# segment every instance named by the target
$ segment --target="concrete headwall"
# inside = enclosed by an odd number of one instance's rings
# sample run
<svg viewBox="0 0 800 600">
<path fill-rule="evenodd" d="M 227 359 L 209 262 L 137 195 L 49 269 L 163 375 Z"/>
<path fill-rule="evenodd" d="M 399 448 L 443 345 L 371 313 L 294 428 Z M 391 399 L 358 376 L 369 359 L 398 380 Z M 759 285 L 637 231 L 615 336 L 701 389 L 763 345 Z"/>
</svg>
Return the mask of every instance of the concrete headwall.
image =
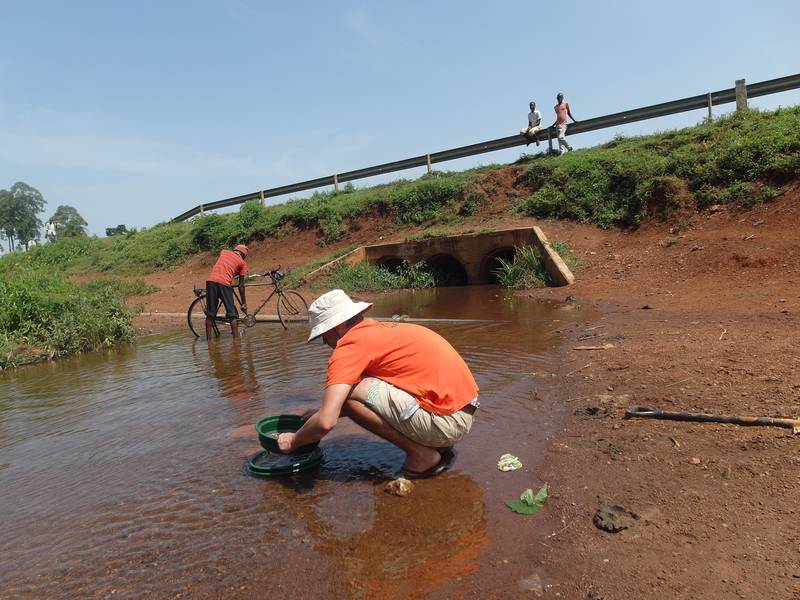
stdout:
<svg viewBox="0 0 800 600">
<path fill-rule="evenodd" d="M 374 264 L 389 264 L 404 261 L 415 264 L 421 261 L 432 262 L 445 257 L 456 261 L 464 268 L 468 284 L 478 284 L 491 282 L 491 269 L 496 268 L 496 256 L 509 257 L 517 246 L 536 245 L 545 257 L 545 267 L 553 283 L 558 286 L 568 285 L 574 282 L 574 276 L 557 253 L 553 250 L 541 229 L 537 227 L 527 227 L 504 230 L 458 235 L 360 247 L 346 255 L 308 274 L 304 280 L 309 280 L 339 264 L 354 264 L 365 261 Z"/>
<path fill-rule="evenodd" d="M 461 235 L 431 238 L 423 240 L 374 245 L 364 247 L 366 260 L 370 263 L 379 264 L 395 259 L 405 260 L 412 264 L 444 255 L 452 257 L 462 265 L 467 275 L 469 285 L 491 282 L 490 270 L 497 266 L 492 257 L 504 251 L 512 252 L 514 248 L 524 245 L 536 245 L 545 256 L 545 265 L 549 275 L 556 285 L 568 285 L 574 282 L 574 277 L 558 255 L 550 246 L 543 232 L 537 227 L 529 227 Z"/>
</svg>

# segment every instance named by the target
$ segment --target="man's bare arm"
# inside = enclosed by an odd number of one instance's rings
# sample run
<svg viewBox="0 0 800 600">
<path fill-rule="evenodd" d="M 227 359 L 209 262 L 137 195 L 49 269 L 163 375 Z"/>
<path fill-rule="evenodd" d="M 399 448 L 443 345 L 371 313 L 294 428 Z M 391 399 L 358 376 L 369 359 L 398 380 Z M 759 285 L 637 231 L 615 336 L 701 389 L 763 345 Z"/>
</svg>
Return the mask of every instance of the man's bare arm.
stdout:
<svg viewBox="0 0 800 600">
<path fill-rule="evenodd" d="M 238 288 L 241 300 L 242 309 L 246 314 L 247 310 L 247 306 L 245 294 L 245 284 L 246 276 L 240 276 L 239 281 Z"/>
<path fill-rule="evenodd" d="M 349 384 L 332 384 L 326 388 L 321 407 L 318 411 L 308 418 L 300 430 L 293 434 L 281 434 L 278 439 L 280 449 L 284 452 L 290 452 L 306 445 L 318 442 L 335 426 L 338 421 L 342 407 L 352 391 L 353 386 Z"/>
<path fill-rule="evenodd" d="M 567 111 L 568 115 L 573 121 L 574 122 L 578 122 L 573 116 L 569 107 L 568 106 Z"/>
</svg>

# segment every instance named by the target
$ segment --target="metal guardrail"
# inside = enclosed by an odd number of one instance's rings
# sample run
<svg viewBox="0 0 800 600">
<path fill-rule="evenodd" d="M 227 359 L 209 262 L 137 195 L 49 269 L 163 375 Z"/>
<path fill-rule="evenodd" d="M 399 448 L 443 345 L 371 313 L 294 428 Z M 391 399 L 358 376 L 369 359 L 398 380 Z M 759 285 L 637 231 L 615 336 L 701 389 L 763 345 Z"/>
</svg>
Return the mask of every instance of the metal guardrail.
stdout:
<svg viewBox="0 0 800 600">
<path fill-rule="evenodd" d="M 524 136 L 517 134 L 511 136 L 391 162 L 301 182 L 258 191 L 200 205 L 175 217 L 173 221 L 183 221 L 205 211 L 232 206 L 251 200 L 269 198 L 346 182 L 373 176 L 495 151 L 526 144 L 530 141 Z M 572 135 L 703 108 L 715 106 L 736 101 L 737 87 L 714 92 L 584 120 L 568 125 L 567 133 Z M 746 97 L 756 97 L 800 88 L 800 73 L 744 86 L 746 90 Z M 537 135 L 541 141 L 554 136 L 551 130 L 543 129 Z"/>
</svg>

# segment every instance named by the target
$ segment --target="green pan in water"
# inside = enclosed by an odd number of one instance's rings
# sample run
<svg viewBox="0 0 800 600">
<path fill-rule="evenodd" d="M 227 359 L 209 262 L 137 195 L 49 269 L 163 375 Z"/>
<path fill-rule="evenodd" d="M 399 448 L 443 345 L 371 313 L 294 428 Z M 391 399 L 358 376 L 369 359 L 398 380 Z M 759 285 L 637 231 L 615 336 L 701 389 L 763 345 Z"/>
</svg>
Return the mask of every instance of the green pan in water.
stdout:
<svg viewBox="0 0 800 600">
<path fill-rule="evenodd" d="M 261 446 L 265 449 L 274 453 L 279 452 L 277 438 L 280 433 L 289 432 L 295 432 L 301 428 L 303 424 L 302 418 L 297 415 L 285 414 L 269 416 L 261 419 L 256 423 L 256 429 Z M 302 453 L 307 452 L 317 447 L 319 443 L 311 444 L 299 449 L 292 454 Z"/>
<path fill-rule="evenodd" d="M 289 454 L 274 453 L 264 449 L 249 459 L 246 469 L 249 474 L 262 477 L 288 476 L 309 470 L 319 465 L 323 457 L 322 451 L 318 446 L 306 451 Z"/>
</svg>

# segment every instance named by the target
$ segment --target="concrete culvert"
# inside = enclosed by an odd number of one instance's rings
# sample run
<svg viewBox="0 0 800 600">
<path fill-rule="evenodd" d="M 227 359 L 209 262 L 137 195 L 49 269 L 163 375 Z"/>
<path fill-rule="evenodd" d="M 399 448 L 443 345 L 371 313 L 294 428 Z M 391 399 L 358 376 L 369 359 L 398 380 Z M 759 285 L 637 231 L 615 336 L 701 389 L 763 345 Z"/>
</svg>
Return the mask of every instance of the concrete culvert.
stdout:
<svg viewBox="0 0 800 600">
<path fill-rule="evenodd" d="M 481 281 L 487 283 L 498 283 L 498 278 L 496 271 L 500 266 L 500 259 L 509 262 L 513 261 L 515 254 L 515 248 L 511 247 L 502 247 L 494 250 L 485 256 L 482 262 L 481 271 Z"/>
<path fill-rule="evenodd" d="M 429 258 L 426 262 L 427 268 L 433 275 L 437 287 L 465 285 L 469 284 L 467 274 L 465 269 L 461 263 L 450 255 L 444 254 L 440 254 Z"/>
<path fill-rule="evenodd" d="M 375 264 L 393 273 L 399 273 L 400 269 L 403 264 L 403 259 L 396 257 L 385 257 L 378 260 Z"/>
</svg>

